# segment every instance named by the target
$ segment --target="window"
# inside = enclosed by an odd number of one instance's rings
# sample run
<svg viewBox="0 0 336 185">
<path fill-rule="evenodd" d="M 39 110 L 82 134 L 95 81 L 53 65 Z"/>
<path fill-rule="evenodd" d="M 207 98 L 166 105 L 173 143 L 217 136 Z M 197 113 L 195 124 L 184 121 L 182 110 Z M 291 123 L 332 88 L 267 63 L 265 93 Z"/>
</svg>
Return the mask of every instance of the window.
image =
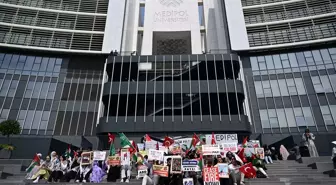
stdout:
<svg viewBox="0 0 336 185">
<path fill-rule="evenodd" d="M 319 77 L 317 76 L 313 76 L 311 77 L 315 92 L 318 93 L 323 93 L 324 91 L 324 90 Z"/>
<path fill-rule="evenodd" d="M 320 50 L 323 60 L 325 64 L 329 64 L 332 63 L 331 58 L 327 49 L 324 49 Z"/>
<path fill-rule="evenodd" d="M 298 95 L 302 95 L 307 93 L 306 92 L 305 87 L 303 83 L 303 79 L 301 78 L 295 78 L 294 81 L 295 81 L 295 85 L 297 90 Z"/>
<path fill-rule="evenodd" d="M 293 110 L 292 108 L 286 108 L 285 111 L 287 119 L 288 125 L 290 127 L 297 127 L 296 122 L 294 115 Z"/>
<path fill-rule="evenodd" d="M 305 116 L 306 125 L 309 126 L 315 126 L 315 124 L 312 114 L 310 107 L 302 107 L 304 118 Z"/>
<path fill-rule="evenodd" d="M 286 118 L 285 111 L 284 109 L 276 109 L 277 114 L 278 116 L 279 126 L 282 127 L 288 127 Z"/>
<path fill-rule="evenodd" d="M 254 83 L 257 97 L 264 97 L 263 90 L 262 86 L 261 81 L 255 81 Z"/>
<path fill-rule="evenodd" d="M 272 56 L 265 56 L 267 68 L 267 69 L 271 70 L 269 69 L 275 69 L 273 61 Z"/>
<path fill-rule="evenodd" d="M 275 69 L 282 69 L 282 64 L 281 63 L 280 56 L 278 55 L 273 55 L 273 59 L 275 67 Z"/>
<path fill-rule="evenodd" d="M 257 57 L 257 58 L 260 70 L 266 70 L 266 65 L 264 56 L 261 56 Z"/>
<path fill-rule="evenodd" d="M 281 96 L 288 96 L 289 94 L 287 87 L 287 85 L 284 79 L 280 79 L 282 80 L 278 80 L 280 90 L 281 94 Z"/>
<path fill-rule="evenodd" d="M 256 71 L 259 70 L 257 58 L 255 57 L 250 57 L 251 64 L 252 70 L 252 71 Z"/>
<path fill-rule="evenodd" d="M 329 107 L 330 106 L 320 106 L 321 111 L 324 121 L 326 125 L 335 125 L 335 124 L 333 120 Z"/>
<path fill-rule="evenodd" d="M 270 81 L 271 85 L 272 93 L 274 97 L 279 96 L 280 96 L 280 91 L 277 80 L 272 80 Z"/>
<path fill-rule="evenodd" d="M 260 113 L 260 117 L 263 129 L 264 128 L 270 128 L 270 124 L 267 112 L 267 110 L 261 110 L 259 111 Z"/>
<path fill-rule="evenodd" d="M 323 88 L 325 92 L 333 92 L 330 82 L 328 76 L 324 75 L 322 76 L 320 76 L 321 83 Z"/>
</svg>

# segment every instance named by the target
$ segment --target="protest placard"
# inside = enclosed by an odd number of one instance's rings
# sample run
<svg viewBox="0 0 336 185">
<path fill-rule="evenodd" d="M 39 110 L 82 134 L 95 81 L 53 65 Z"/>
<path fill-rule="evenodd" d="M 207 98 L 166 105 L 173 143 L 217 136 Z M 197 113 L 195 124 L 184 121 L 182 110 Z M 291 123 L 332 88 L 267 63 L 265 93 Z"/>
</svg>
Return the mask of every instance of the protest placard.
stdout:
<svg viewBox="0 0 336 185">
<path fill-rule="evenodd" d="M 154 160 L 163 161 L 164 151 L 150 149 L 148 152 L 148 159 L 150 160 Z"/>
<path fill-rule="evenodd" d="M 193 180 L 193 178 L 183 178 L 183 185 L 194 185 Z"/>
<path fill-rule="evenodd" d="M 265 148 L 255 148 L 255 154 L 258 154 L 260 158 L 260 159 L 264 159 L 265 158 L 264 149 Z"/>
<path fill-rule="evenodd" d="M 202 145 L 202 151 L 203 155 L 220 155 L 220 149 L 219 145 Z"/>
<path fill-rule="evenodd" d="M 130 153 L 128 149 L 121 149 L 120 156 L 121 165 L 130 165 L 130 161 L 131 161 L 130 157 Z"/>
<path fill-rule="evenodd" d="M 92 158 L 92 152 L 83 152 L 81 155 L 81 165 L 87 165 L 91 164 Z"/>
<path fill-rule="evenodd" d="M 220 185 L 219 179 L 218 168 L 216 167 L 207 167 L 203 168 L 203 177 L 204 185 Z"/>
<path fill-rule="evenodd" d="M 181 139 L 176 139 L 175 138 L 174 143 L 180 145 L 181 147 L 185 146 L 189 147 L 191 145 L 192 139 L 193 138 L 183 138 Z"/>
<path fill-rule="evenodd" d="M 228 164 L 222 163 L 220 163 L 216 166 L 218 166 L 219 178 L 229 178 L 229 173 Z"/>
<path fill-rule="evenodd" d="M 171 168 L 170 172 L 173 174 L 181 174 L 182 172 L 182 160 L 181 156 L 171 156 Z"/>
<path fill-rule="evenodd" d="M 143 165 L 142 165 L 138 166 L 138 167 L 137 171 L 138 169 L 138 177 L 141 178 L 145 176 L 146 174 L 147 176 L 148 171 L 147 166 Z"/>
<path fill-rule="evenodd" d="M 162 177 L 168 177 L 168 170 L 169 170 L 168 166 L 157 165 L 153 165 L 153 173 Z"/>
<path fill-rule="evenodd" d="M 109 156 L 108 159 L 108 164 L 112 166 L 119 166 L 120 164 L 120 156 Z"/>
<path fill-rule="evenodd" d="M 230 151 L 234 153 L 238 151 L 237 143 L 233 142 L 231 143 L 223 143 L 221 144 L 223 149 L 224 153 L 228 153 L 226 152 Z"/>
<path fill-rule="evenodd" d="M 145 150 L 145 144 L 143 143 L 137 143 L 137 148 L 138 146 L 139 151 L 141 151 Z"/>
<path fill-rule="evenodd" d="M 198 165 L 198 161 L 196 160 L 183 160 L 182 163 L 182 171 L 200 171 L 200 169 Z"/>
<path fill-rule="evenodd" d="M 214 134 L 215 138 L 216 144 L 226 143 L 227 142 L 234 142 L 238 143 L 238 138 L 237 134 Z M 210 134 L 205 136 L 206 140 L 206 144 L 211 144 L 212 135 Z"/>
<path fill-rule="evenodd" d="M 247 142 L 247 147 L 252 148 L 260 148 L 260 141 L 258 140 L 249 140 L 248 144 Z"/>
<path fill-rule="evenodd" d="M 104 161 L 106 158 L 106 151 L 94 151 L 93 154 L 93 160 L 102 161 Z"/>
</svg>

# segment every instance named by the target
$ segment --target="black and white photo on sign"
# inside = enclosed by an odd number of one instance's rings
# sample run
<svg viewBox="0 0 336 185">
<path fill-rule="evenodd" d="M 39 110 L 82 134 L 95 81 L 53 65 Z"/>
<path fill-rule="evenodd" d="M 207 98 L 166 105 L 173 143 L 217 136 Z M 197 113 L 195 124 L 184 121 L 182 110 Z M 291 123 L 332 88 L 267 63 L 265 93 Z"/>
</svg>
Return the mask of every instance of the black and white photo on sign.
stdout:
<svg viewBox="0 0 336 185">
<path fill-rule="evenodd" d="M 193 180 L 193 178 L 183 178 L 183 185 L 194 185 Z"/>
</svg>

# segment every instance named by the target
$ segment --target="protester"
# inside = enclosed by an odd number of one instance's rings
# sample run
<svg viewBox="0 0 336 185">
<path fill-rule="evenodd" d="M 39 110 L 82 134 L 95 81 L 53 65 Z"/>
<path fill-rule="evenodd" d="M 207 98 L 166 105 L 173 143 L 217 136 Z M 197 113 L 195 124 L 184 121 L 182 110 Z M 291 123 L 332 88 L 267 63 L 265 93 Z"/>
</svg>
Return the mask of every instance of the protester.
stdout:
<svg viewBox="0 0 336 185">
<path fill-rule="evenodd" d="M 272 154 L 272 153 L 268 146 L 266 145 L 264 145 L 265 160 L 266 164 L 270 164 L 271 163 L 272 165 L 273 161 L 271 156 Z"/>
<path fill-rule="evenodd" d="M 31 179 L 34 180 L 33 183 L 38 183 L 40 179 L 44 179 L 44 180 L 48 181 L 48 180 L 50 176 L 49 170 L 48 168 L 48 164 L 49 166 L 48 162 L 44 161 L 43 161 L 40 166 L 37 167 L 39 168 L 37 172 L 37 173 L 33 175 Z"/>
<path fill-rule="evenodd" d="M 103 169 L 104 168 L 103 164 L 101 168 L 99 165 L 99 162 L 98 161 L 94 161 L 93 164 L 92 171 L 90 179 L 90 182 L 97 183 L 98 183 L 102 182 L 103 178 L 106 174 Z"/>
<path fill-rule="evenodd" d="M 271 147 L 270 152 L 271 150 L 271 154 L 272 160 L 279 160 L 279 156 L 277 151 L 276 151 L 275 147 Z"/>
<path fill-rule="evenodd" d="M 37 173 L 39 169 L 40 164 L 44 161 L 41 159 L 42 155 L 42 154 L 39 153 L 35 155 L 34 158 L 31 163 L 26 170 L 27 173 L 26 178 L 27 179 L 32 179 L 33 175 Z"/>
<path fill-rule="evenodd" d="M 304 146 L 307 146 L 309 151 L 310 157 L 319 157 L 319 155 L 316 148 L 315 143 L 314 144 L 315 137 L 313 133 L 312 132 L 311 134 L 309 129 L 306 129 L 304 135 L 303 133 L 302 138 Z"/>
<path fill-rule="evenodd" d="M 333 162 L 334 168 L 335 170 L 336 168 L 336 146 L 334 148 L 333 146 L 331 158 Z M 336 142 L 336 141 L 331 142 L 336 145 Z"/>
<path fill-rule="evenodd" d="M 259 154 L 256 154 L 255 157 L 255 159 L 253 159 L 252 164 L 253 164 L 253 168 L 258 172 L 258 171 L 262 173 L 266 178 L 268 178 L 268 174 L 264 171 L 266 170 L 267 170 L 267 169 L 264 163 L 263 164 L 263 160 L 261 160 Z"/>
<path fill-rule="evenodd" d="M 78 156 L 82 153 L 78 153 L 78 154 L 74 156 L 70 162 L 70 167 L 66 173 L 64 175 L 62 181 L 65 182 L 70 182 L 70 180 L 75 179 L 78 172 L 79 172 L 80 160 L 81 158 Z"/>
<path fill-rule="evenodd" d="M 244 185 L 244 175 L 245 177 L 244 173 L 241 173 L 239 169 L 241 166 L 240 162 L 239 162 L 233 157 L 231 160 L 231 164 L 229 165 L 229 169 L 230 177 L 232 180 L 234 185 L 237 185 L 239 183 L 240 185 Z"/>
<path fill-rule="evenodd" d="M 132 164 L 130 158 L 130 153 L 125 153 L 125 155 L 120 157 L 122 158 L 121 162 L 121 182 L 126 182 L 127 184 L 130 180 L 131 176 Z"/>
</svg>

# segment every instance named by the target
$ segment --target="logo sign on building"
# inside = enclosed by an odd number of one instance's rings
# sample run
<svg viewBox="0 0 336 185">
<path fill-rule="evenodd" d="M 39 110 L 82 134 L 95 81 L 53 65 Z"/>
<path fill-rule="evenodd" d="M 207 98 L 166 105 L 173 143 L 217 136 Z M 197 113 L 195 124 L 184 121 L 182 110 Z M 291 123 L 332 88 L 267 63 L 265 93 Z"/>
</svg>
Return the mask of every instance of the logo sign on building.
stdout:
<svg viewBox="0 0 336 185">
<path fill-rule="evenodd" d="M 153 173 L 162 177 L 168 177 L 168 173 L 169 167 L 167 166 L 157 165 L 153 165 Z"/>
<path fill-rule="evenodd" d="M 154 160 L 163 161 L 164 153 L 164 151 L 159 150 L 155 150 L 151 149 L 148 151 L 148 159 L 150 160 Z"/>
<path fill-rule="evenodd" d="M 185 160 L 183 161 L 182 162 L 182 171 L 200 171 L 198 164 L 198 161 L 196 160 Z"/>
<path fill-rule="evenodd" d="M 222 147 L 225 154 L 226 153 L 230 151 L 235 153 L 236 152 L 238 151 L 237 143 L 233 142 L 229 143 L 222 143 Z"/>
<path fill-rule="evenodd" d="M 226 143 L 230 142 L 234 142 L 238 143 L 238 138 L 237 134 L 215 134 L 214 137 L 215 135 L 216 144 Z M 206 137 L 206 142 L 207 144 L 211 144 L 211 140 L 212 136 L 211 134 L 209 135 L 204 136 Z"/>
<path fill-rule="evenodd" d="M 158 0 L 160 3 L 161 4 L 167 7 L 177 7 L 181 5 L 182 2 L 183 4 L 183 0 Z"/>
<path fill-rule="evenodd" d="M 207 168 L 203 168 L 203 175 L 204 185 L 220 185 L 219 178 L 218 168 L 216 167 L 205 167 Z"/>
<path fill-rule="evenodd" d="M 193 178 L 183 178 L 183 185 L 194 185 L 193 180 Z"/>
<path fill-rule="evenodd" d="M 218 166 L 219 178 L 229 178 L 229 173 L 228 164 L 223 163 L 219 163 Z"/>
<path fill-rule="evenodd" d="M 94 151 L 93 154 L 93 160 L 102 161 L 104 161 L 106 158 L 106 151 Z"/>
<path fill-rule="evenodd" d="M 220 149 L 219 145 L 202 145 L 202 151 L 203 155 L 220 155 Z"/>
</svg>

